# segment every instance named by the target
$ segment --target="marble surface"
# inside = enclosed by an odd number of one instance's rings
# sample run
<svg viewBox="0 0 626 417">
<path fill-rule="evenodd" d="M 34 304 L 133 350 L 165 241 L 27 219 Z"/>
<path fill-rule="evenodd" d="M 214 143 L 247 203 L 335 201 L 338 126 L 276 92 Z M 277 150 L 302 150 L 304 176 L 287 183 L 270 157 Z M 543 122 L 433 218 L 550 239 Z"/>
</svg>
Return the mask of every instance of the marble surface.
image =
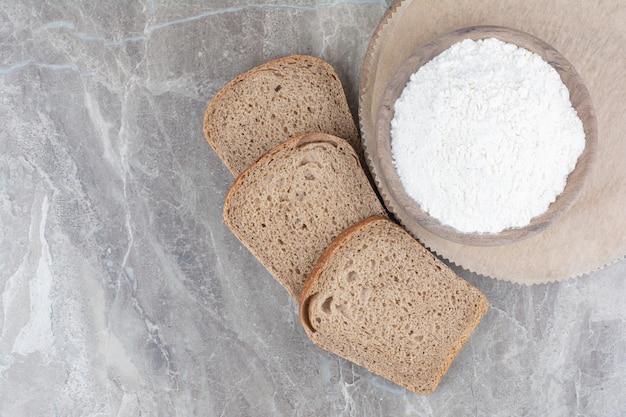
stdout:
<svg viewBox="0 0 626 417">
<path fill-rule="evenodd" d="M 486 294 L 492 306 L 433 394 L 418 396 L 312 345 L 300 327 L 295 303 L 226 228 L 220 211 L 232 177 L 204 140 L 201 128 L 204 109 L 212 96 L 235 75 L 267 60 L 291 53 L 307 53 L 326 59 L 338 70 L 355 115 L 360 67 L 369 39 L 391 1 L 227 1 L 47 2 L 24 0 L 0 3 L 0 255 L 0 416 L 583 416 L 626 416 L 626 260 L 622 259 L 591 274 L 554 284 L 525 287 L 489 279 L 455 268 L 458 273 Z"/>
</svg>

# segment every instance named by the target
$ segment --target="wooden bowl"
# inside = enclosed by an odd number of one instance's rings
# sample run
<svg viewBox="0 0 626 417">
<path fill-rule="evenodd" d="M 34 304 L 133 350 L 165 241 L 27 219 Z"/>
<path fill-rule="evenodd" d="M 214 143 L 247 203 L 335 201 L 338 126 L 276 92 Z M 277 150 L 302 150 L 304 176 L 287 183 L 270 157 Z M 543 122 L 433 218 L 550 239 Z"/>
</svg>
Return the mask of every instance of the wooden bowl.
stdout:
<svg viewBox="0 0 626 417">
<path fill-rule="evenodd" d="M 508 28 L 492 26 L 477 26 L 460 29 L 440 36 L 418 47 L 413 54 L 400 64 L 384 91 L 375 123 L 376 135 L 370 148 L 366 149 L 369 163 L 376 165 L 372 172 L 378 172 L 376 183 L 389 210 L 409 231 L 421 227 L 440 237 L 463 244 L 484 246 L 508 244 L 527 238 L 544 230 L 566 213 L 576 202 L 580 194 L 593 162 L 597 144 L 597 124 L 590 94 L 574 68 L 559 52 L 541 40 L 525 33 Z M 585 135 L 585 147 L 577 162 L 574 170 L 569 174 L 565 188 L 544 213 L 533 218 L 527 226 L 507 229 L 497 233 L 464 233 L 444 224 L 427 214 L 405 191 L 394 165 L 391 149 L 391 130 L 390 123 L 394 116 L 394 105 L 412 75 L 423 65 L 456 43 L 466 39 L 478 40 L 487 38 L 493 38 L 522 47 L 539 55 L 556 70 L 570 93 L 570 101 L 582 122 Z"/>
</svg>

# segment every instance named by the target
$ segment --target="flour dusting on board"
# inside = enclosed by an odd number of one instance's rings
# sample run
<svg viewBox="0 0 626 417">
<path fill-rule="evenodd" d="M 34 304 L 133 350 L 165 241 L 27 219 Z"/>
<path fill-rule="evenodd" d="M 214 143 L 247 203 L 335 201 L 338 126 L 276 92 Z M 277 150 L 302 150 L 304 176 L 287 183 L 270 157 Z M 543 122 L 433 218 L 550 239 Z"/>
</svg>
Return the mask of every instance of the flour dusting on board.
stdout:
<svg viewBox="0 0 626 417">
<path fill-rule="evenodd" d="M 568 91 L 555 69 L 536 54 L 512 44 L 491 38 L 475 41 L 467 39 L 452 46 L 420 68 L 411 78 L 394 107 L 394 117 L 391 123 L 392 154 L 397 172 L 406 191 L 425 211 L 445 224 L 463 232 L 496 233 L 508 228 L 527 226 L 532 218 L 544 213 L 565 187 L 566 182 L 585 146 L 585 135 L 581 121 L 571 104 Z"/>
</svg>

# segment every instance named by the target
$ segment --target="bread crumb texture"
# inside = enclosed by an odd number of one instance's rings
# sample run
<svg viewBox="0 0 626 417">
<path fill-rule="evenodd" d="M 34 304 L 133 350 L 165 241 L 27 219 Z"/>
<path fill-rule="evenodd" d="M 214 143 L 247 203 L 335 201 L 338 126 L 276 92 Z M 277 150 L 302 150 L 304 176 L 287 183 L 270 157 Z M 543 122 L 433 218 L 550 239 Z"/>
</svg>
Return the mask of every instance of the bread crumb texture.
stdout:
<svg viewBox="0 0 626 417">
<path fill-rule="evenodd" d="M 308 280 L 302 295 L 300 313 L 307 334 L 315 344 L 358 364 L 416 393 L 427 394 L 434 390 L 456 355 L 488 309 L 488 303 L 484 295 L 458 276 L 396 224 L 385 218 L 366 219 L 340 235 L 322 256 Z"/>
<path fill-rule="evenodd" d="M 224 209 L 225 222 L 239 239 L 289 292 L 294 298 L 298 300 L 305 279 L 322 252 L 340 232 L 361 220 L 373 215 L 386 213 L 366 177 L 353 148 L 344 139 L 321 133 L 315 133 L 293 138 L 269 152 L 237 178 L 226 198 Z"/>
<path fill-rule="evenodd" d="M 346 139 L 360 153 L 361 146 L 357 128 L 349 108 L 341 82 L 331 65 L 321 59 L 304 55 L 294 55 L 271 61 L 254 68 L 236 78 L 219 91 L 209 104 L 205 113 L 204 132 L 207 140 L 235 177 L 273 147 L 293 137 L 312 132 L 323 132 Z"/>
</svg>

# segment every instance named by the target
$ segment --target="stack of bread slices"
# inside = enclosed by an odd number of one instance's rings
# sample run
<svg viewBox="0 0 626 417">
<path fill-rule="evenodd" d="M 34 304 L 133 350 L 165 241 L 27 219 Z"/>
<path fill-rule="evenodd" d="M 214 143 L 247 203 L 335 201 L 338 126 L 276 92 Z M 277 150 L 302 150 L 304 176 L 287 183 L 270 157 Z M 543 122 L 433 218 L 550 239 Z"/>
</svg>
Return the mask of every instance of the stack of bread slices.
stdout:
<svg viewBox="0 0 626 417">
<path fill-rule="evenodd" d="M 224 221 L 234 234 L 298 303 L 301 322 L 307 335 L 314 344 L 368 369 L 416 393 L 427 394 L 434 390 L 457 354 L 488 309 L 488 302 L 482 293 L 462 279 L 387 216 L 364 168 L 364 156 L 358 132 L 339 78 L 330 64 L 313 56 L 293 55 L 267 62 L 242 74 L 223 87 L 209 103 L 204 120 L 204 133 L 208 142 L 235 177 L 224 203 Z"/>
</svg>

